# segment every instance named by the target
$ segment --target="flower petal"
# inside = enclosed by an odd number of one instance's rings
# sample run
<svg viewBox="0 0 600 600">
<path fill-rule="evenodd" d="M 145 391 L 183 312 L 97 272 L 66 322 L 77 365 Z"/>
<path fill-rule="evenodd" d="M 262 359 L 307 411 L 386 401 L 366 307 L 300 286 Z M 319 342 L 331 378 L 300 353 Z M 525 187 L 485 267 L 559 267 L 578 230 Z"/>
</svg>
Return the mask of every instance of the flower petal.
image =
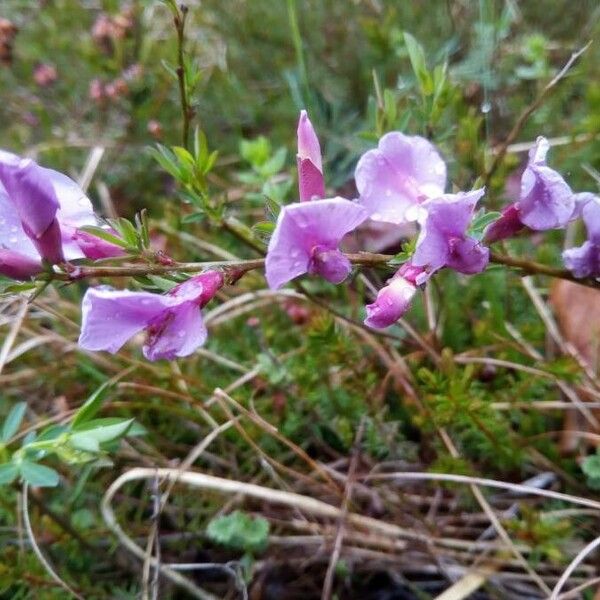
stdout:
<svg viewBox="0 0 600 600">
<path fill-rule="evenodd" d="M 126 341 L 146 327 L 150 322 L 167 309 L 177 304 L 177 300 L 171 297 L 147 292 L 135 292 L 127 290 L 115 290 L 104 288 L 89 288 L 84 296 L 82 304 L 82 326 L 79 344 L 82 348 L 89 350 L 104 350 L 115 354 Z"/>
<path fill-rule="evenodd" d="M 322 173 L 314 164 L 310 159 L 303 159 L 299 157 L 297 159 L 299 194 L 299 199 L 303 202 L 323 198 L 325 194 L 324 178 Z"/>
<path fill-rule="evenodd" d="M 589 240 L 596 244 L 600 244 L 600 196 L 592 196 L 581 210 L 581 214 L 586 227 Z"/>
<path fill-rule="evenodd" d="M 394 276 L 389 283 L 378 292 L 375 302 L 366 306 L 367 317 L 364 321 L 365 325 L 374 328 L 385 328 L 395 323 L 410 307 L 411 302 L 416 292 L 416 286 L 400 276 Z"/>
<path fill-rule="evenodd" d="M 12 250 L 8 250 L 0 248 L 0 274 L 18 280 L 26 280 L 42 271 L 42 266 L 39 257 L 36 259 L 21 253 Z"/>
<path fill-rule="evenodd" d="M 3 152 L 0 155 L 0 181 L 16 210 L 29 236 L 40 237 L 46 231 L 55 218 L 59 205 L 54 189 L 43 168 L 30 159 L 20 159 L 11 154 Z"/>
<path fill-rule="evenodd" d="M 98 225 L 98 220 L 94 213 L 92 203 L 78 184 L 67 176 L 57 171 L 47 168 L 41 168 L 52 185 L 59 202 L 59 208 L 56 216 L 60 224 L 64 224 L 74 227 L 82 227 L 88 225 Z"/>
<path fill-rule="evenodd" d="M 162 313 L 149 325 L 147 341 L 144 345 L 143 350 L 144 356 L 151 361 L 162 359 L 172 360 L 176 357 L 183 357 L 191 354 L 206 341 L 207 331 L 203 322 L 199 306 L 194 302 L 184 302 Z"/>
<path fill-rule="evenodd" d="M 20 218 L 15 207 L 0 184 L 0 248 L 4 248 L 8 250 L 12 250 L 28 257 L 33 260 L 39 260 L 39 254 L 35 246 L 28 236 L 24 232 Z"/>
<path fill-rule="evenodd" d="M 306 159 L 310 160 L 319 172 L 323 173 L 321 149 L 319 141 L 313 126 L 307 114 L 306 110 L 301 110 L 297 131 L 297 137 L 298 157 L 301 159 Z"/>
<path fill-rule="evenodd" d="M 461 273 L 470 275 L 482 272 L 486 267 L 489 261 L 489 248 L 482 246 L 475 238 L 467 237 L 451 245 L 451 250 L 445 266 Z"/>
<path fill-rule="evenodd" d="M 382 137 L 377 148 L 366 152 L 358 162 L 355 173 L 356 184 L 360 195 L 359 202 L 368 209 L 373 220 L 400 224 L 409 221 L 406 212 L 412 205 L 417 204 L 427 198 L 431 198 L 443 194 L 446 183 L 446 166 L 435 147 L 427 140 L 419 136 L 407 136 L 399 132 L 391 132 Z"/>
<path fill-rule="evenodd" d="M 562 253 L 564 265 L 578 278 L 590 277 L 600 277 L 600 245 L 587 240 L 582 246 L 568 249 Z"/>
<path fill-rule="evenodd" d="M 575 196 L 560 174 L 546 165 L 545 160 L 549 145 L 546 139 L 542 137 L 538 137 L 536 145 L 529 153 L 529 162 L 522 175 L 519 208 L 521 222 L 531 229 L 539 231 L 564 227 L 574 215 L 575 209 Z"/>
<path fill-rule="evenodd" d="M 351 270 L 351 264 L 347 257 L 338 250 L 325 249 L 325 250 L 314 252 L 309 268 L 309 273 L 319 275 L 330 282 L 335 284 L 339 284 L 347 277 Z"/>
</svg>

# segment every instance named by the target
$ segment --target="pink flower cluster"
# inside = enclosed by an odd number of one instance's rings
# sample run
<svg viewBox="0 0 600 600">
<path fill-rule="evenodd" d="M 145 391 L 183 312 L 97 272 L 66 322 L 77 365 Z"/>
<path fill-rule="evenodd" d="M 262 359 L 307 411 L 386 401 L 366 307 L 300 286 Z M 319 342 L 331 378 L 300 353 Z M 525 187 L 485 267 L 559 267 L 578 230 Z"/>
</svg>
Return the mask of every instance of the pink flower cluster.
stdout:
<svg viewBox="0 0 600 600">
<path fill-rule="evenodd" d="M 320 142 L 306 112 L 302 110 L 297 130 L 299 202 L 282 207 L 269 243 L 265 262 L 266 280 L 273 290 L 304 274 L 317 275 L 336 285 L 345 280 L 353 269 L 350 261 L 340 248 L 346 235 L 369 219 L 399 226 L 414 221 L 420 228 L 412 254 L 379 291 L 374 302 L 366 306 L 365 324 L 376 329 L 393 325 L 409 308 L 416 293 L 437 271 L 447 268 L 469 276 L 484 271 L 489 261 L 489 249 L 470 231 L 476 206 L 484 195 L 484 189 L 446 194 L 447 168 L 437 148 L 425 138 L 392 132 L 382 136 L 377 147 L 367 151 L 358 161 L 355 176 L 359 198 L 326 197 Z M 78 185 L 65 175 L 0 150 L 0 274 L 17 279 L 28 279 L 53 265 L 82 258 L 94 260 L 122 255 L 122 249 L 84 231 L 85 226 L 99 224 L 90 202 Z M 143 351 L 148 360 L 171 359 L 189 355 L 205 342 L 207 334 L 200 311 L 225 283 L 223 272 L 211 270 L 192 277 L 164 294 L 97 287 L 88 289 L 83 300 L 80 346 L 88 350 L 117 352 L 128 339 L 143 331 L 146 335 Z M 527 228 L 538 231 L 563 227 L 578 216 L 584 221 L 589 239 L 581 246 L 564 251 L 564 262 L 576 277 L 600 277 L 600 198 L 590 193 L 574 194 L 562 176 L 546 165 L 548 142 L 540 136 L 529 154 L 529 161 L 521 177 L 519 199 L 504 210 L 500 218 L 487 227 L 483 241 L 487 244 L 510 237 Z"/>
</svg>

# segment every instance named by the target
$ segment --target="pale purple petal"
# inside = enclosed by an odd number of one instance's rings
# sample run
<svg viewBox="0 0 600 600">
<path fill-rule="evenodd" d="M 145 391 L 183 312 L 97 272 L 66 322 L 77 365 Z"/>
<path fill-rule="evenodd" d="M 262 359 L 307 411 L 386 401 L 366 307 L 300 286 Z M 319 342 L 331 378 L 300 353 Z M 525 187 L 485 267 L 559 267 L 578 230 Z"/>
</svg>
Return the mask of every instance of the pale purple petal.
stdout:
<svg viewBox="0 0 600 600">
<path fill-rule="evenodd" d="M 519 209 L 521 222 L 531 229 L 541 231 L 565 226 L 573 216 L 575 208 L 575 200 L 573 192 L 560 174 L 545 164 L 545 157 L 548 150 L 548 142 L 543 138 L 539 137 L 536 146 L 530 151 L 528 164 L 522 176 Z"/>
<path fill-rule="evenodd" d="M 55 218 L 59 203 L 51 183 L 46 175 L 45 170 L 30 159 L 22 159 L 16 162 L 13 155 L 3 152 L 0 156 L 0 181 L 8 196 L 15 208 L 28 235 L 39 238 L 48 229 Z"/>
<path fill-rule="evenodd" d="M 85 293 L 82 304 L 82 327 L 78 345 L 87 350 L 104 350 L 115 354 L 128 339 L 144 329 L 153 320 L 166 310 L 177 304 L 177 300 L 171 297 L 147 292 L 135 292 L 127 290 L 115 290 L 104 288 L 89 288 Z"/>
<path fill-rule="evenodd" d="M 336 284 L 340 284 L 347 277 L 351 270 L 351 263 L 339 250 L 323 249 L 325 250 L 314 249 L 309 268 L 309 273 L 319 275 L 330 282 Z"/>
<path fill-rule="evenodd" d="M 98 220 L 94 213 L 92 203 L 78 184 L 67 176 L 57 171 L 47 168 L 41 168 L 51 183 L 59 203 L 59 208 L 56 216 L 62 227 L 63 224 L 77 228 L 90 225 L 94 226 L 98 224 Z"/>
<path fill-rule="evenodd" d="M 337 249 L 343 237 L 366 219 L 367 215 L 365 209 L 356 203 L 338 197 L 318 201 L 292 204 L 282 208 L 276 227 L 269 244 L 266 261 L 266 275 L 269 286 L 273 289 L 277 289 L 290 280 L 308 271 L 315 247 L 332 250 Z"/>
<path fill-rule="evenodd" d="M 476 190 L 454 194 L 446 194 L 426 202 L 421 206 L 426 212 L 424 218 L 427 221 L 433 222 L 436 228 L 449 236 L 454 236 L 459 237 L 465 234 L 472 220 L 475 206 L 485 193 L 485 189 L 481 188 Z"/>
<path fill-rule="evenodd" d="M 411 302 L 416 292 L 416 286 L 412 283 L 400 276 L 394 276 L 389 283 L 378 292 L 375 302 L 366 306 L 367 317 L 364 321 L 365 325 L 374 328 L 385 328 L 395 323 L 410 307 Z"/>
<path fill-rule="evenodd" d="M 26 280 L 42 271 L 42 266 L 39 260 L 15 251 L 4 249 L 0 247 L 0 274 L 18 280 Z"/>
<path fill-rule="evenodd" d="M 600 244 L 600 196 L 592 196 L 581 210 L 581 215 L 585 224 L 589 240 L 596 244 Z"/>
<path fill-rule="evenodd" d="M 323 173 L 321 151 L 319 141 L 313 126 L 307 114 L 306 110 L 301 110 L 297 131 L 298 158 L 302 159 L 306 159 L 310 160 L 319 172 Z"/>
<path fill-rule="evenodd" d="M 580 193 L 574 193 L 574 200 L 575 206 L 574 210 L 573 217 L 581 217 L 582 211 L 585 205 L 589 202 L 599 198 L 597 195 L 590 192 L 584 192 Z"/>
<path fill-rule="evenodd" d="M 15 251 L 39 262 L 39 254 L 33 243 L 25 233 L 22 226 L 20 218 L 15 207 L 0 184 L 0 248 Z"/>
<path fill-rule="evenodd" d="M 200 309 L 197 303 L 188 301 L 171 308 L 157 316 L 149 325 L 147 329 L 147 340 L 143 347 L 144 356 L 149 360 L 153 361 L 163 359 L 171 360 L 177 357 L 184 357 L 191 354 L 206 341 L 207 331 L 202 319 Z"/>
<path fill-rule="evenodd" d="M 268 248 L 265 265 L 265 275 L 270 289 L 278 289 L 289 281 L 307 272 L 311 257 L 311 249 L 309 245 L 304 243 L 305 231 L 291 218 L 288 205 L 280 211 L 276 227 L 271 237 Z M 314 206 L 316 202 L 305 205 Z"/>
<path fill-rule="evenodd" d="M 358 162 L 355 173 L 356 184 L 360 195 L 359 201 L 369 212 L 372 220 L 402 224 L 412 219 L 405 213 L 410 207 L 423 201 L 443 194 L 446 183 L 446 166 L 434 145 L 424 138 L 417 136 L 407 136 L 399 132 L 391 132 L 381 137 L 378 147 L 365 153 Z"/>
<path fill-rule="evenodd" d="M 586 241 L 582 246 L 565 250 L 562 255 L 565 266 L 578 278 L 591 277 L 600 277 L 600 244 L 594 243 L 590 241 Z"/>
<path fill-rule="evenodd" d="M 313 163 L 310 159 L 302 159 L 299 156 L 297 159 L 298 173 L 299 197 L 300 201 L 308 201 L 323 198 L 325 194 L 325 187 L 323 174 Z"/>
<path fill-rule="evenodd" d="M 445 266 L 467 275 L 479 273 L 484 271 L 489 262 L 489 249 L 483 246 L 474 238 L 467 237 L 450 244 L 450 252 Z"/>
</svg>

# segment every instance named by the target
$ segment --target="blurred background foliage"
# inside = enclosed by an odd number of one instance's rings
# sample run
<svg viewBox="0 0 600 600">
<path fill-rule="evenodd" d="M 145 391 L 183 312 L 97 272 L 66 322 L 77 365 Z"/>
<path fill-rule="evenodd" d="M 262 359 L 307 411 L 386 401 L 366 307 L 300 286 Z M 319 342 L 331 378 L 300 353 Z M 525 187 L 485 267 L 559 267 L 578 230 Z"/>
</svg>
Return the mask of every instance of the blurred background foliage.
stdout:
<svg viewBox="0 0 600 600">
<path fill-rule="evenodd" d="M 557 436 L 564 424 L 564 412 L 529 409 L 527 403 L 562 399 L 554 378 L 575 385 L 583 379 L 578 364 L 549 347 L 545 325 L 515 273 L 493 268 L 474 279 L 441 272 L 431 287 L 438 319 L 432 328 L 425 302 L 420 299 L 408 316 L 417 339 L 399 324 L 380 342 L 403 374 L 391 374 L 380 347 L 319 308 L 292 297 L 282 303 L 256 302 L 255 308 L 215 323 L 206 351 L 175 365 L 142 363 L 134 346 L 115 356 L 90 356 L 74 350 L 83 284 L 45 292 L 32 306 L 18 341 L 36 340 L 5 367 L 0 380 L 0 413 L 6 416 L 17 401 L 28 401 L 27 424 L 67 414 L 110 377 L 122 374 L 104 409 L 105 416 L 135 417 L 147 434 L 129 439 L 114 457 L 114 470 L 58 466 L 64 485 L 35 499 L 36 527 L 53 546 L 51 558 L 87 598 L 135 598 L 139 590 L 139 569 L 119 555 L 97 509 L 104 491 L 120 467 L 167 464 L 182 457 L 228 413 L 210 395 L 255 367 L 259 375 L 234 394 L 315 459 L 334 462 L 349 456 L 361 422 L 365 466 L 390 463 L 400 469 L 465 473 L 518 482 L 544 471 L 572 492 L 590 496 L 600 474 L 594 454 L 580 468 L 588 447 L 566 455 L 558 450 Z M 192 99 L 197 124 L 220 155 L 209 178 L 211 194 L 225 199 L 227 210 L 249 226 L 272 218 L 272 207 L 295 199 L 295 130 L 299 110 L 307 107 L 321 139 L 328 190 L 354 197 L 353 172 L 358 156 L 388 130 L 429 136 L 442 149 L 454 187 L 467 190 L 485 173 L 493 149 L 503 141 L 518 117 L 578 48 L 595 41 L 519 133 L 518 143 L 528 143 L 541 134 L 554 139 L 550 161 L 576 190 L 597 190 L 600 180 L 600 8 L 597 1 L 435 0 L 190 0 L 185 52 L 199 78 Z M 178 49 L 169 11 L 160 2 L 148 0 L 3 0 L 0 6 L 0 146 L 77 176 L 95 146 L 106 149 L 89 192 L 100 213 L 127 216 L 148 207 L 156 246 L 184 260 L 209 260 L 205 241 L 243 257 L 252 254 L 238 240 L 199 217 L 178 196 L 175 184 L 146 150 L 156 142 L 175 146 L 181 140 L 181 110 L 173 70 Z M 244 422 L 245 437 L 232 426 L 198 462 L 213 474 L 279 486 L 281 474 L 273 475 L 264 455 L 306 474 L 311 471 L 289 448 L 251 420 Z M 231 547 L 205 534 L 206 524 L 223 507 L 220 496 L 180 491 L 174 497 L 162 531 L 174 534 L 163 551 L 174 560 L 224 562 L 240 555 L 239 530 Z M 21 531 L 14 509 L 17 491 L 0 496 L 0 587 L 3 598 L 63 598 L 31 552 L 20 548 Z M 532 545 L 531 564 L 564 565 L 574 545 L 588 538 L 595 522 L 578 515 L 570 520 L 543 520 L 541 512 L 565 505 L 535 503 L 506 517 L 511 535 Z M 351 286 L 333 287 L 311 279 L 305 286 L 358 321 L 370 286 L 357 276 Z M 319 563 L 318 578 L 300 582 L 302 568 L 266 577 L 272 587 L 258 597 L 318 597 L 326 565 Z M 486 207 L 495 210 L 509 201 L 524 153 L 511 151 L 491 180 Z M 557 263 L 562 245 L 561 232 L 506 243 L 511 254 Z M 142 540 L 149 526 L 148 492 L 138 485 L 122 503 L 121 516 Z M 429 507 L 406 505 L 402 499 L 361 509 L 407 525 Z M 383 578 L 377 565 L 365 574 L 384 597 L 419 597 L 407 573 L 401 583 Z M 339 598 L 366 597 L 356 565 L 340 577 Z M 458 360 L 470 356 L 486 356 L 543 370 L 545 378 L 514 369 Z M 261 276 L 252 274 L 219 298 L 224 301 L 265 287 Z M 445 489 L 465 511 L 476 505 L 465 491 Z M 446 427 L 461 455 L 454 457 L 436 433 Z M 309 484 L 286 475 L 290 487 L 319 495 Z M 441 591 L 447 583 L 442 576 L 418 593 Z M 369 271 L 368 281 L 379 288 L 387 274 Z M 265 527 L 245 522 L 238 526 L 263 535 Z M 227 582 L 198 576 L 203 585 Z M 177 531 L 191 534 L 194 544 L 176 536 Z M 496 582 L 496 598 L 507 590 Z M 279 515 L 269 514 L 277 531 Z M 433 345 L 438 361 L 426 352 Z M 390 590 L 407 596 L 384 596 Z"/>
</svg>

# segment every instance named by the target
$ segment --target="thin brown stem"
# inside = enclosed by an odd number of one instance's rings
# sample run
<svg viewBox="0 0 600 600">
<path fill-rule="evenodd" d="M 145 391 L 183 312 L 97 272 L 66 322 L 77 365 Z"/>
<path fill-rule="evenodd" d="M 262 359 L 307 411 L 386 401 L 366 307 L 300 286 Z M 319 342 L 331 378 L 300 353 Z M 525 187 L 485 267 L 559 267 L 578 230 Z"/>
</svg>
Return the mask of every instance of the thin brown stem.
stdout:
<svg viewBox="0 0 600 600">
<path fill-rule="evenodd" d="M 557 74 L 543 89 L 533 102 L 525 108 L 518 118 L 508 135 L 496 151 L 491 164 L 484 177 L 484 183 L 487 188 L 492 177 L 504 159 L 509 146 L 515 141 L 528 119 L 543 103 L 554 88 L 566 75 L 573 65 L 588 48 L 592 42 L 590 40 L 585 46 L 574 52 L 564 66 Z"/>
<path fill-rule="evenodd" d="M 174 273 L 194 273 L 212 269 L 222 269 L 228 272 L 232 281 L 236 281 L 243 275 L 252 270 L 264 268 L 265 264 L 265 258 L 254 258 L 256 259 L 195 262 L 174 262 L 168 265 L 146 264 L 137 264 L 118 266 L 69 266 L 68 270 L 46 274 L 46 280 L 73 281 L 88 278 L 141 276 Z M 600 281 L 591 277 L 578 279 L 568 270 L 553 267 L 537 262 L 492 252 L 490 256 L 490 262 L 518 269 L 526 275 L 543 275 L 572 281 L 590 287 L 600 289 Z M 361 252 L 345 254 L 349 261 L 356 266 L 370 267 L 395 266 L 390 262 L 396 257 L 392 255 Z"/>
</svg>

